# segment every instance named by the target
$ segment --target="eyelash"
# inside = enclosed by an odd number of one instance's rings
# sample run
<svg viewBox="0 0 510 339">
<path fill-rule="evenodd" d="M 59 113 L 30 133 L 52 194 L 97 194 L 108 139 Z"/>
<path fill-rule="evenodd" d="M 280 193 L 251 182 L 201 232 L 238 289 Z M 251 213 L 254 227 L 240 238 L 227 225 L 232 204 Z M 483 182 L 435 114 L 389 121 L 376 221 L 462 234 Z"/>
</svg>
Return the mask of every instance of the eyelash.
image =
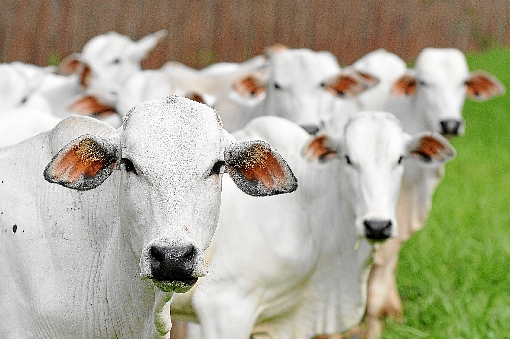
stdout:
<svg viewBox="0 0 510 339">
<path fill-rule="evenodd" d="M 137 174 L 137 172 L 134 165 L 131 160 L 130 160 L 126 158 L 122 158 L 121 160 L 121 164 L 123 164 L 126 172 L 131 172 L 135 174 Z"/>
<path fill-rule="evenodd" d="M 211 170 L 210 175 L 214 175 L 223 174 L 225 171 L 225 165 L 226 165 L 225 161 L 217 161 L 213 166 Z"/>
</svg>

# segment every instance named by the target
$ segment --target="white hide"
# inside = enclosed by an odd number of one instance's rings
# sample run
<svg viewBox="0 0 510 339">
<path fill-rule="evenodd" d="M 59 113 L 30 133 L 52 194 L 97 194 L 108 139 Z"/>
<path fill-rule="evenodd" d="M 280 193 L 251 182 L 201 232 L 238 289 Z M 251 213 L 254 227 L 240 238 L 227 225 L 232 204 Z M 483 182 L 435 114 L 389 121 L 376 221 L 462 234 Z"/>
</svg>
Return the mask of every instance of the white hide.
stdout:
<svg viewBox="0 0 510 339">
<path fill-rule="evenodd" d="M 0 147 L 8 146 L 16 143 L 52 128 L 61 120 L 52 114 L 50 106 L 48 102 L 36 89 L 47 73 L 52 71 L 49 67 L 45 69 L 17 62 L 7 64 L 0 64 Z"/>
<path fill-rule="evenodd" d="M 233 85 L 233 90 L 228 93 L 228 98 L 219 99 L 215 106 L 225 122 L 226 129 L 231 131 L 242 128 L 247 122 L 255 117 L 263 115 L 273 115 L 283 117 L 299 124 L 311 133 L 317 132 L 330 118 L 333 104 L 338 105 L 334 99 L 337 95 L 345 98 L 340 101 L 350 104 L 349 100 L 373 85 L 355 74 L 342 71 L 335 57 L 330 52 L 317 52 L 307 49 L 295 49 L 279 48 L 267 54 L 267 65 L 263 72 L 255 72 L 248 76 L 238 78 Z M 341 111 L 346 110 L 343 106 Z"/>
<path fill-rule="evenodd" d="M 422 131 L 434 131 L 451 136 L 464 134 L 464 122 L 462 118 L 462 110 L 466 96 L 478 100 L 485 100 L 504 92 L 504 87 L 498 80 L 483 72 L 469 72 L 465 57 L 459 50 L 426 48 L 418 55 L 414 68 L 393 82 L 392 91 L 384 108 L 393 113 L 400 119 L 406 132 L 411 133 Z M 386 314 L 396 319 L 402 319 L 403 311 L 395 276 L 398 262 L 398 254 L 402 244 L 425 225 L 431 209 L 433 195 L 444 174 L 444 166 L 433 168 L 422 168 L 413 163 L 406 163 L 397 212 L 400 227 L 398 239 L 392 239 L 381 246 L 378 250 L 369 281 L 369 291 L 367 308 L 368 338 L 373 339 L 381 338 L 382 324 L 379 318 Z M 458 124 L 458 130 L 452 129 L 451 124 Z M 449 127 L 445 129 L 441 122 Z"/>
<path fill-rule="evenodd" d="M 393 94 L 400 97 L 407 96 L 403 101 L 395 97 L 386 105 L 385 109 L 395 114 L 402 122 L 407 132 L 412 133 L 423 131 L 435 131 L 443 134 L 462 135 L 464 131 L 464 121 L 462 117 L 462 111 L 466 97 L 470 97 L 476 100 L 485 100 L 504 93 L 504 87 L 499 81 L 488 74 L 481 72 L 470 72 L 464 55 L 461 51 L 454 49 L 425 48 L 418 56 L 413 69 L 409 70 L 409 74 L 398 79 L 395 83 L 393 89 Z M 442 123 L 457 121 L 459 125 L 457 133 L 445 133 Z M 485 77 L 482 87 L 476 79 L 480 76 Z"/>
<path fill-rule="evenodd" d="M 359 113 L 347 126 L 345 136 L 341 140 L 328 139 L 327 143 L 334 151 L 321 159 L 328 163 L 309 162 L 302 156 L 302 150 L 310 141 L 310 136 L 296 124 L 284 119 L 268 116 L 255 119 L 234 135 L 240 140 L 261 139 L 271 143 L 285 157 L 299 181 L 299 189 L 294 193 L 266 199 L 253 199 L 237 194 L 229 180 L 224 181 L 219 224 L 210 247 L 206 253 L 209 263 L 209 276 L 200 279 L 198 284 L 188 293 L 176 295 L 171 307 L 172 319 L 200 321 L 202 339 L 247 339 L 251 337 L 307 339 L 319 334 L 341 332 L 358 324 L 365 310 L 366 282 L 371 260 L 372 248 L 364 238 L 363 220 L 386 219 L 393 223 L 391 234 L 396 235 L 397 228 L 395 210 L 403 167 L 400 163 L 402 158 L 412 150 L 417 138 L 412 139 L 403 132 L 397 120 L 387 113 Z"/>
<path fill-rule="evenodd" d="M 222 128 L 217 114 L 208 107 L 183 98 L 171 97 L 139 105 L 130 112 L 121 128 L 117 130 L 97 120 L 85 117 L 68 117 L 50 131 L 0 151 L 0 338 L 84 338 L 168 338 L 170 329 L 169 304 L 174 290 L 186 291 L 206 270 L 203 254 L 215 230 L 220 206 L 221 174 L 226 165 L 233 176 L 232 165 L 243 167 L 246 163 L 263 166 L 265 162 L 245 156 L 236 156 L 237 152 L 250 152 L 250 147 L 263 148 L 260 143 L 245 144 L 237 143 Z M 166 259 L 182 261 L 158 273 L 162 278 L 155 277 Z M 273 194 L 295 189 L 295 182 L 290 182 L 290 188 L 277 187 Z M 243 183 L 244 189 L 254 185 L 263 186 L 256 180 Z M 279 169 L 289 175 L 290 169 Z M 173 254 L 168 259 L 165 250 Z M 243 180 L 242 175 L 236 174 L 237 179 Z"/>
</svg>

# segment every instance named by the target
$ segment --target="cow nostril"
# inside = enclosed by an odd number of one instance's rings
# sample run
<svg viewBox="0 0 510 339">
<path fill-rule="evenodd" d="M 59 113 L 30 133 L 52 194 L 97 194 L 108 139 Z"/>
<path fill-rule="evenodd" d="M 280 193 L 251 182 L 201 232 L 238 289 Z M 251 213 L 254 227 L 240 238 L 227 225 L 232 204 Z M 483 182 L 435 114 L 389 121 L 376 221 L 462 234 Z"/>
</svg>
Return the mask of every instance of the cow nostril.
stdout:
<svg viewBox="0 0 510 339">
<path fill-rule="evenodd" d="M 317 125 L 301 125 L 301 126 L 308 134 L 312 135 L 316 135 L 320 129 Z"/>
<path fill-rule="evenodd" d="M 161 262 L 165 259 L 164 248 L 160 246 L 152 246 L 150 249 L 150 254 L 151 258 L 158 262 Z"/>
<path fill-rule="evenodd" d="M 462 123 L 460 120 L 454 119 L 446 119 L 441 121 L 440 120 L 441 134 L 444 135 L 458 135 L 461 127 Z"/>
<path fill-rule="evenodd" d="M 154 245 L 149 248 L 149 253 L 152 278 L 161 281 L 190 281 L 197 278 L 193 277 L 194 268 L 198 252 L 194 246 L 173 247 L 167 246 Z"/>
<path fill-rule="evenodd" d="M 363 224 L 365 228 L 365 234 L 367 239 L 374 240 L 385 240 L 391 236 L 392 226 L 392 220 L 377 220 L 373 219 L 371 220 L 364 220 Z"/>
</svg>

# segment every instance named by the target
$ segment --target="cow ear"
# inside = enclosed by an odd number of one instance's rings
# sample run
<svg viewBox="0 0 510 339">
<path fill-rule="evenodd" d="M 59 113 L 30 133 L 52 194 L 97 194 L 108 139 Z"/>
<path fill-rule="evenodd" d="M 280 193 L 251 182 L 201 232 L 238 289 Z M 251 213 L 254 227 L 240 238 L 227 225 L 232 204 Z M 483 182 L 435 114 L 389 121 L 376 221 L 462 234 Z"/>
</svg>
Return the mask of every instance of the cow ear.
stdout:
<svg viewBox="0 0 510 339">
<path fill-rule="evenodd" d="M 335 96 L 342 97 L 347 97 L 351 98 L 356 96 L 360 94 L 366 90 L 378 84 L 379 80 L 376 78 L 364 72 L 365 77 L 359 73 L 344 73 L 330 78 L 321 84 L 321 85 L 326 91 Z"/>
<path fill-rule="evenodd" d="M 225 160 L 230 176 L 236 185 L 244 192 L 253 196 L 268 196 L 285 193 L 293 192 L 297 187 L 297 180 L 289 166 L 279 153 L 274 150 L 266 143 L 259 140 L 232 143 L 225 151 Z"/>
<path fill-rule="evenodd" d="M 51 183 L 56 183 L 69 188 L 79 190 L 89 190 L 97 187 L 105 181 L 110 176 L 119 157 L 119 147 L 110 141 L 89 135 L 84 135 L 71 142 L 59 151 L 46 167 L 44 171 L 44 178 Z"/>
<path fill-rule="evenodd" d="M 60 62 L 58 67 L 60 74 L 64 75 L 68 75 L 78 73 L 81 69 L 80 53 L 74 53 L 66 57 Z"/>
<path fill-rule="evenodd" d="M 335 158 L 339 151 L 339 142 L 329 136 L 325 134 L 321 134 L 317 136 L 310 139 L 305 145 L 302 151 L 303 157 L 309 161 L 327 162 Z"/>
<path fill-rule="evenodd" d="M 163 29 L 150 34 L 143 37 L 136 42 L 133 52 L 137 59 L 141 60 L 145 59 L 148 55 L 158 44 L 163 38 L 167 36 L 168 32 L 167 30 Z"/>
<path fill-rule="evenodd" d="M 116 114 L 116 109 L 108 105 L 101 103 L 96 97 L 92 96 L 83 96 L 78 99 L 69 106 L 69 110 L 77 113 L 81 115 L 89 116 L 93 115 L 100 116 L 106 116 Z"/>
<path fill-rule="evenodd" d="M 435 133 L 425 132 L 409 138 L 410 139 L 407 145 L 408 153 L 410 157 L 419 161 L 424 164 L 435 166 L 441 165 L 454 158 L 456 154 L 454 147 L 449 142 L 449 141 L 439 134 Z"/>
<path fill-rule="evenodd" d="M 466 81 L 467 91 L 467 96 L 472 99 L 478 101 L 484 101 L 505 93 L 505 88 L 503 84 L 497 79 L 491 75 L 485 72 L 481 71 L 476 71 L 471 73 L 470 78 Z"/>
<path fill-rule="evenodd" d="M 391 94 L 392 94 L 398 97 L 408 96 L 412 96 L 416 93 L 417 82 L 416 78 L 410 75 L 407 74 L 402 76 L 394 82 L 391 88 Z"/>
<path fill-rule="evenodd" d="M 266 92 L 267 88 L 264 80 L 262 75 L 256 72 L 252 72 L 242 76 L 238 78 L 233 82 L 232 87 L 241 97 L 246 98 L 257 98 Z"/>
</svg>

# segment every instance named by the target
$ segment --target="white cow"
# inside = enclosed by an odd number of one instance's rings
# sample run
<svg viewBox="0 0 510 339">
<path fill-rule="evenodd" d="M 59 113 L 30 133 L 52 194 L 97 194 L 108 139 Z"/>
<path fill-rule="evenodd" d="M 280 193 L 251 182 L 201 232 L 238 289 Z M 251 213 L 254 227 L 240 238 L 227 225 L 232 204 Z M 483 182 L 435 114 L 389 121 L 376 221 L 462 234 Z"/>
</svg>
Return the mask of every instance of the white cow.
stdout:
<svg viewBox="0 0 510 339">
<path fill-rule="evenodd" d="M 227 129 L 233 131 L 243 127 L 247 121 L 262 115 L 273 115 L 282 117 L 295 122 L 302 126 L 310 133 L 315 133 L 324 125 L 324 120 L 330 109 L 332 94 L 338 96 L 353 97 L 375 84 L 362 78 L 356 74 L 343 72 L 334 56 L 328 52 L 317 52 L 307 49 L 297 49 L 277 48 L 267 53 L 268 62 L 267 69 L 262 73 L 253 73 L 237 78 L 233 84 L 233 92 L 237 92 L 237 99 L 213 105 L 225 121 Z"/>
<path fill-rule="evenodd" d="M 85 115 L 93 114 L 116 127 L 121 124 L 121 116 L 110 116 L 115 112 L 114 108 L 118 94 L 118 86 L 133 74 L 141 70 L 141 63 L 158 43 L 167 34 L 167 30 L 161 30 L 134 41 L 124 35 L 114 32 L 98 35 L 89 40 L 84 46 L 80 53 L 74 53 L 65 58 L 59 66 L 63 74 L 49 74 L 41 85 L 39 91 L 51 102 L 53 113 L 63 118 L 73 113 Z"/>
<path fill-rule="evenodd" d="M 424 131 L 435 131 L 449 137 L 464 134 L 464 122 L 462 118 L 462 110 L 466 96 L 475 100 L 485 100 L 504 93 L 504 86 L 492 76 L 484 72 L 478 71 L 470 73 L 464 56 L 459 50 L 427 48 L 420 53 L 412 70 L 395 81 L 391 89 L 394 96 L 389 98 L 383 108 L 394 113 L 402 122 L 405 131 L 409 133 Z M 402 244 L 425 225 L 432 206 L 432 197 L 444 174 L 444 167 L 433 168 L 422 168 L 408 162 L 406 166 L 398 205 L 399 237 L 388 241 L 378 249 L 374 265 L 369 280 L 369 286 L 367 308 L 368 338 L 380 338 L 382 325 L 380 319 L 387 314 L 397 320 L 404 316 L 395 276 L 398 262 L 398 254 Z"/>
<path fill-rule="evenodd" d="M 217 63 L 200 70 L 195 69 L 178 62 L 168 62 L 159 69 L 136 72 L 125 81 L 121 87 L 116 107 L 119 114 L 124 116 L 135 104 L 170 94 L 184 96 L 209 105 L 209 106 L 224 105 L 224 98 L 233 92 L 230 88 L 237 78 L 243 77 L 263 69 L 266 63 L 265 57 L 259 56 L 241 63 Z M 229 130 L 229 118 L 222 115 L 225 130 Z"/>
<path fill-rule="evenodd" d="M 14 62 L 7 64 L 0 64 L 0 147 L 11 145 L 54 127 L 61 120 L 51 113 L 51 108 L 44 96 L 37 92 L 36 88 L 43 79 L 46 73 L 51 72 L 51 68 L 44 69 L 40 67 L 40 72 L 33 72 L 27 69 L 24 63 Z"/>
<path fill-rule="evenodd" d="M 253 199 L 237 194 L 232 183 L 225 179 L 224 184 L 219 224 L 206 255 L 209 261 L 210 274 L 199 282 L 189 293 L 176 295 L 171 307 L 172 318 L 200 322 L 202 338 L 247 339 L 251 337 L 307 339 L 317 334 L 342 332 L 358 324 L 365 310 L 366 281 L 373 250 L 366 238 L 376 243 L 397 234 L 396 208 L 404 159 L 436 166 L 453 157 L 454 151 L 450 144 L 439 135 L 427 134 L 412 137 L 404 133 L 395 116 L 382 112 L 359 113 L 348 122 L 343 138 L 337 139 L 324 135 L 312 138 L 296 124 L 285 119 L 268 116 L 255 119 L 234 135 L 241 140 L 261 139 L 272 143 L 285 157 L 299 181 L 299 189 L 292 194 L 264 199 Z"/>
<path fill-rule="evenodd" d="M 206 274 L 204 253 L 215 230 L 220 206 L 221 174 L 225 169 L 244 192 L 259 196 L 290 192 L 296 188 L 296 181 L 283 159 L 263 142 L 236 142 L 222 129 L 220 119 L 212 109 L 184 98 L 170 97 L 137 105 L 127 116 L 122 127 L 117 130 L 95 119 L 74 116 L 65 119 L 50 131 L 0 151 L 0 338 L 167 338 L 170 329 L 169 304 L 174 291 L 183 292 L 191 288 L 198 278 Z"/>
</svg>

